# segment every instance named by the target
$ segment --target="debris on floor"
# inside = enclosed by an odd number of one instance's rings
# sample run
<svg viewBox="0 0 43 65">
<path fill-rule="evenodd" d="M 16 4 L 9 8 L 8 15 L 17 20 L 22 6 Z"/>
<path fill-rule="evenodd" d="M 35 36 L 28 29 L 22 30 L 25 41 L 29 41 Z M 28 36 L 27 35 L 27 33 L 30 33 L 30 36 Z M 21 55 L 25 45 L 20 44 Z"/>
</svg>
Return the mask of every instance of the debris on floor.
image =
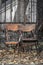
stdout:
<svg viewBox="0 0 43 65">
<path fill-rule="evenodd" d="M 38 64 L 38 63 L 43 63 L 43 58 L 40 56 L 40 57 L 38 56 L 36 51 L 31 51 L 31 52 L 20 52 L 20 53 L 14 52 L 14 49 L 11 50 L 8 50 L 8 51 L 4 49 L 3 50 L 0 50 L 0 63 L 6 63 L 6 64 Z M 43 55 L 43 54 L 40 54 Z M 42 52 L 41 53 L 42 53 Z"/>
</svg>

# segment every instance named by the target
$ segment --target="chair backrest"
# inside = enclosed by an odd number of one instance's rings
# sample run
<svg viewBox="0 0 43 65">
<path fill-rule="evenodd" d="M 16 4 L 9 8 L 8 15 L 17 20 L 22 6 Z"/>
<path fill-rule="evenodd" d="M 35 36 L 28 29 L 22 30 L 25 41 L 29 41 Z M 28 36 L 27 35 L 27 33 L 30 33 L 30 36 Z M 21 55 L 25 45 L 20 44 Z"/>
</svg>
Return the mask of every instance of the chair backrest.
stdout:
<svg viewBox="0 0 43 65">
<path fill-rule="evenodd" d="M 18 24 L 6 24 L 5 26 L 6 30 L 8 30 L 17 31 L 18 29 Z"/>
</svg>

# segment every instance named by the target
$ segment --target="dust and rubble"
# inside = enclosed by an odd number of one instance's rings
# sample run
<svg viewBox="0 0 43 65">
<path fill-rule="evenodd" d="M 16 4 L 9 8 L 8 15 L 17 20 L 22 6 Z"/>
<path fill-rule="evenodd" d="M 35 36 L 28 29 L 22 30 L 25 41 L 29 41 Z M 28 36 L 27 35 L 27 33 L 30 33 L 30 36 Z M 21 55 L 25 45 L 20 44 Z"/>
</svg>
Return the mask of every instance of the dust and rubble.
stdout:
<svg viewBox="0 0 43 65">
<path fill-rule="evenodd" d="M 9 50 L 3 49 L 4 50 L 0 50 L 0 63 L 13 64 L 38 64 L 43 63 L 43 50 L 40 54 L 40 56 L 38 55 L 36 50 L 32 50 L 30 53 L 30 51 L 28 52 L 24 52 L 20 51 L 18 54 L 17 49 L 15 52 L 14 49 Z"/>
</svg>

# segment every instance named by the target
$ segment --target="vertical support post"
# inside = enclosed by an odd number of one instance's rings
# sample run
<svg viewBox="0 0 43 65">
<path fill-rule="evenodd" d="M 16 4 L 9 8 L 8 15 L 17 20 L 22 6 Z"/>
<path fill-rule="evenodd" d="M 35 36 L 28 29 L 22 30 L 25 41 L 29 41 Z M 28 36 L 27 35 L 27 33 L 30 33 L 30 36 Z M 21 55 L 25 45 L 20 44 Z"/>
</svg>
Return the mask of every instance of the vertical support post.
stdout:
<svg viewBox="0 0 43 65">
<path fill-rule="evenodd" d="M 27 6 L 25 3 L 25 2 L 28 3 L 24 0 L 24 5 L 23 6 L 24 10 L 23 13 L 23 17 L 24 21 L 23 21 L 25 26 L 26 22 L 26 18 L 25 20 L 26 16 L 26 13 L 25 15 Z"/>
<path fill-rule="evenodd" d="M 0 22 L 2 22 L 2 10 L 1 12 L 2 8 L 2 1 L 0 0 Z"/>
<path fill-rule="evenodd" d="M 5 21 L 3 22 L 6 22 L 6 0 L 5 1 Z"/>
<path fill-rule="evenodd" d="M 10 15 L 10 22 L 12 22 L 12 0 L 10 2 L 10 10 L 11 8 Z"/>
<path fill-rule="evenodd" d="M 31 23 L 32 21 L 32 0 L 31 1 Z"/>
</svg>

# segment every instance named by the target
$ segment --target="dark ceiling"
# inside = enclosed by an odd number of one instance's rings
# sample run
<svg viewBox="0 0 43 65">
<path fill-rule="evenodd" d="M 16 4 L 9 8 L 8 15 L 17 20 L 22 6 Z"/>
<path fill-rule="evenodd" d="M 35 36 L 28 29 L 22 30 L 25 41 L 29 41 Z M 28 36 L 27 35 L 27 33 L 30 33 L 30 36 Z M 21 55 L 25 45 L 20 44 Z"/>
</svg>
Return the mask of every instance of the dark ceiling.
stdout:
<svg viewBox="0 0 43 65">
<path fill-rule="evenodd" d="M 8 0 L 2 0 L 2 4 L 3 3 Z"/>
</svg>

